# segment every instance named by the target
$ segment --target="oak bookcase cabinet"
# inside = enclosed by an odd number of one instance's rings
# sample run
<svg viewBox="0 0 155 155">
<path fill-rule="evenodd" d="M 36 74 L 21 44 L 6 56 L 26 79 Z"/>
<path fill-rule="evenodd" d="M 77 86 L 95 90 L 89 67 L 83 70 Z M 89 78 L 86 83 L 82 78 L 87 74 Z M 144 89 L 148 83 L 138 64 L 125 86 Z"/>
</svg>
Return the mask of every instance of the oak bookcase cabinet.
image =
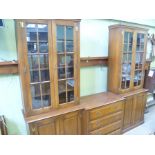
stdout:
<svg viewBox="0 0 155 155">
<path fill-rule="evenodd" d="M 81 134 L 81 126 L 79 115 L 79 111 L 74 112 L 73 113 L 71 109 L 66 112 L 63 111 L 56 115 L 56 116 L 52 114 L 58 109 L 65 108 L 74 106 L 79 104 L 79 78 L 80 62 L 79 33 L 80 29 L 79 25 L 81 20 L 44 20 L 28 19 L 26 20 L 16 20 L 16 25 L 18 45 L 19 69 L 21 80 L 21 84 L 23 92 L 24 111 L 24 115 L 26 120 L 29 125 L 31 134 Z M 41 115 L 47 114 L 49 115 L 45 118 Z M 32 116 L 37 117 L 34 121 Z"/>
<path fill-rule="evenodd" d="M 138 89 L 143 87 L 144 77 L 144 69 L 146 54 L 147 34 L 148 30 L 140 28 L 133 27 L 122 25 L 114 25 L 109 27 L 109 64 L 108 85 L 108 90 L 115 93 L 123 93 Z"/>
<path fill-rule="evenodd" d="M 108 85 L 108 90 L 114 93 L 121 94 L 125 99 L 124 111 L 124 115 L 123 130 L 124 132 L 144 122 L 144 112 L 146 101 L 146 94 L 147 90 L 143 89 L 144 75 L 144 69 L 146 53 L 147 33 L 147 29 L 140 28 L 122 25 L 113 25 L 109 27 L 109 62 Z"/>
<path fill-rule="evenodd" d="M 79 53 L 80 55 L 79 46 L 79 20 L 17 20 L 16 24 L 18 41 L 19 66 L 22 86 L 23 90 L 23 95 L 25 108 L 24 112 L 26 117 L 50 111 L 57 108 L 65 107 L 74 105 L 79 103 L 79 60 L 80 62 Z"/>
<path fill-rule="evenodd" d="M 109 134 L 121 134 L 126 131 L 143 122 L 144 118 L 144 109 L 146 101 L 146 90 L 142 89 L 143 81 L 147 31 L 145 29 L 141 29 L 124 26 L 110 26 L 109 45 L 109 78 L 108 87 L 110 92 L 101 93 L 80 98 L 80 20 L 28 20 L 16 20 L 17 39 L 19 63 L 19 71 L 23 93 L 24 113 L 24 117 L 29 126 L 30 134 L 37 135 L 61 135 L 98 134 L 102 135 Z"/>
</svg>

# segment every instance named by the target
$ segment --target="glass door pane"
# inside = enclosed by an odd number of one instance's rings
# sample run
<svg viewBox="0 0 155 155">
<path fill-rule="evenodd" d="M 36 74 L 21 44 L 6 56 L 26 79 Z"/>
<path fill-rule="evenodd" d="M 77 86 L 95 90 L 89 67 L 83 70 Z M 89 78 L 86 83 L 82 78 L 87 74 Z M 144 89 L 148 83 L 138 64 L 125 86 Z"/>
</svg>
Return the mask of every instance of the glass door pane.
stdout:
<svg viewBox="0 0 155 155">
<path fill-rule="evenodd" d="M 122 74 L 121 81 L 121 89 L 126 89 L 130 87 L 131 77 L 131 72 L 132 56 L 133 40 L 133 33 L 131 32 L 124 32 L 124 40 L 123 44 L 122 59 L 122 71 L 121 76 Z"/>
<path fill-rule="evenodd" d="M 51 106 L 50 91 L 50 85 L 49 66 L 49 62 L 48 43 L 48 25 L 44 24 L 27 24 L 26 29 L 27 35 L 27 39 L 28 59 L 29 66 L 30 72 L 30 84 L 32 100 L 32 108 L 35 109 L 40 109 L 42 108 Z"/>
<path fill-rule="evenodd" d="M 58 77 L 58 81 L 59 99 L 59 104 L 67 103 L 73 101 L 74 99 L 74 43 L 73 26 L 59 25 L 57 25 L 56 30 L 56 36 L 57 54 L 57 61 Z"/>
<path fill-rule="evenodd" d="M 135 61 L 135 65 L 134 80 L 134 86 L 138 86 L 141 85 L 142 76 L 143 74 L 142 70 L 143 66 L 144 50 L 144 39 L 145 35 L 141 33 L 137 33 L 137 42 L 136 46 Z"/>
</svg>

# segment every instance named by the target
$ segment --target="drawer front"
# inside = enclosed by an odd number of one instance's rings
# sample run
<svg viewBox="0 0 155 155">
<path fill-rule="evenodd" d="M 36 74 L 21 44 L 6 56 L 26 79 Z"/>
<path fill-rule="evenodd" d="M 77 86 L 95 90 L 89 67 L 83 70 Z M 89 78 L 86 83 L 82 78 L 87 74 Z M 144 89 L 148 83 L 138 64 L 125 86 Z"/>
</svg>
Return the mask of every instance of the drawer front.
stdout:
<svg viewBox="0 0 155 155">
<path fill-rule="evenodd" d="M 89 125 L 88 130 L 91 131 L 101 128 L 112 123 L 119 121 L 123 119 L 123 111 L 118 111 L 120 112 L 117 112 L 113 114 L 106 116 L 97 120 L 96 120 L 89 122 Z"/>
<path fill-rule="evenodd" d="M 123 109 L 123 101 L 121 101 L 108 105 L 102 107 L 96 108 L 92 110 L 90 110 L 89 115 L 90 122 L 91 121 L 102 117 L 116 112 L 124 110 Z"/>
<path fill-rule="evenodd" d="M 109 135 L 119 135 L 123 132 L 121 131 L 123 130 L 120 129 L 116 130 L 108 134 Z"/>
<path fill-rule="evenodd" d="M 114 123 L 113 123 L 104 127 L 97 130 L 91 131 L 93 132 L 89 132 L 89 134 L 94 135 L 104 135 L 109 134 L 117 130 L 121 130 L 122 122 L 123 121 L 119 121 Z"/>
</svg>

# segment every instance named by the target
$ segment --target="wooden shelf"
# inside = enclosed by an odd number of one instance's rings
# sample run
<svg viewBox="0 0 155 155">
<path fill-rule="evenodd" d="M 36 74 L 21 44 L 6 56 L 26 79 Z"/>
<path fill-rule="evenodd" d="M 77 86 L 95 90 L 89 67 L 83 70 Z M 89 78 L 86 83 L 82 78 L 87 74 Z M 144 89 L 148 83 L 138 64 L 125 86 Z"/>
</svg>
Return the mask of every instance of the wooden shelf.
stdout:
<svg viewBox="0 0 155 155">
<path fill-rule="evenodd" d="M 18 62 L 14 61 L 16 62 L 10 61 L 6 62 L 0 62 L 0 74 L 17 74 L 18 72 Z"/>
<path fill-rule="evenodd" d="M 100 66 L 98 65 L 104 66 L 108 66 L 108 57 L 83 57 L 81 58 L 80 59 L 80 67 L 96 66 Z"/>
</svg>

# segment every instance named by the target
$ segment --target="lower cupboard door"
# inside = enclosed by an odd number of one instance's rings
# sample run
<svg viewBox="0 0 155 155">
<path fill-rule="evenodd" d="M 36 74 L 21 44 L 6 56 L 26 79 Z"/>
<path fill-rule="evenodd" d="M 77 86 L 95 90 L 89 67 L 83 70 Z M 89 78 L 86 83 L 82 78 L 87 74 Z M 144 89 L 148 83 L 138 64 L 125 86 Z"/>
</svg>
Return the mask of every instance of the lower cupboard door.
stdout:
<svg viewBox="0 0 155 155">
<path fill-rule="evenodd" d="M 60 120 L 60 134 L 65 135 L 77 135 L 81 134 L 81 114 L 78 112 L 74 112 L 72 113 L 66 114 L 63 116 L 62 117 Z"/>
<path fill-rule="evenodd" d="M 58 123 L 56 119 L 46 119 L 38 122 L 36 122 L 32 124 L 30 124 L 30 130 L 31 134 L 36 135 L 56 135 L 58 133 L 57 130 L 57 125 L 59 122 Z"/>
</svg>

